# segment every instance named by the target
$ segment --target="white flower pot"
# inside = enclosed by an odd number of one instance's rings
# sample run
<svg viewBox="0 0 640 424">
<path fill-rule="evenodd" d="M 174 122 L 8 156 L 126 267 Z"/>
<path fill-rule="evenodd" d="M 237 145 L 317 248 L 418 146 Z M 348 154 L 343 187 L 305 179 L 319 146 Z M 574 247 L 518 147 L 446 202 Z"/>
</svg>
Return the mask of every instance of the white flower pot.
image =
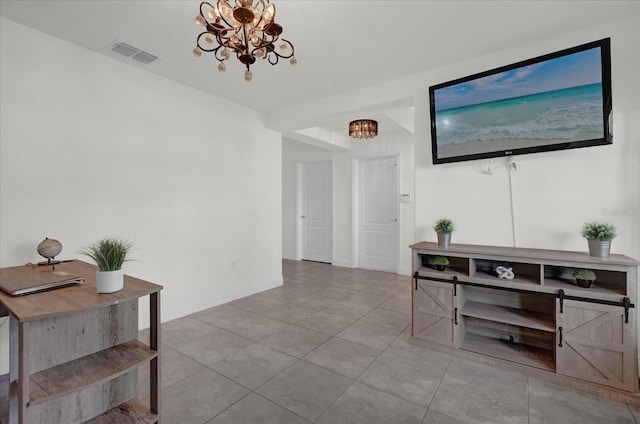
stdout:
<svg viewBox="0 0 640 424">
<path fill-rule="evenodd" d="M 111 293 L 119 291 L 123 288 L 123 273 L 122 269 L 114 271 L 96 271 L 96 287 L 98 293 Z"/>
</svg>

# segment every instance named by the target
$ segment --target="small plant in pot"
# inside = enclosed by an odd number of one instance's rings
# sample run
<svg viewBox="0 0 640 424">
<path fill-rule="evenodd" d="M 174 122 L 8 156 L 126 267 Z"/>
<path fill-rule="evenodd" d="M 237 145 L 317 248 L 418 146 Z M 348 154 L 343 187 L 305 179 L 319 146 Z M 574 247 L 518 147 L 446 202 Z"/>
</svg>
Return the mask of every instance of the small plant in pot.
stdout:
<svg viewBox="0 0 640 424">
<path fill-rule="evenodd" d="M 98 267 L 96 274 L 96 286 L 98 293 L 112 293 L 123 289 L 123 275 L 122 266 L 124 262 L 128 260 L 127 255 L 132 246 L 132 243 L 115 239 L 105 238 L 81 250 L 80 253 L 88 256 L 95 261 Z"/>
<path fill-rule="evenodd" d="M 585 223 L 582 229 L 581 234 L 588 242 L 590 256 L 605 258 L 609 257 L 611 242 L 612 239 L 616 237 L 616 228 L 611 224 L 605 223 L 592 222 L 588 223 Z"/>
<path fill-rule="evenodd" d="M 438 256 L 433 259 L 433 263 L 434 265 L 438 271 L 445 271 L 450 262 L 449 262 L 448 258 L 440 256 Z"/>
<path fill-rule="evenodd" d="M 596 280 L 596 275 L 594 271 L 589 269 L 577 269 L 573 272 L 573 276 L 576 280 L 576 282 L 579 287 L 588 288 L 591 286 L 592 282 Z"/>
<path fill-rule="evenodd" d="M 451 234 L 455 228 L 454 224 L 452 220 L 443 218 L 438 220 L 435 225 L 434 229 L 437 233 L 438 241 L 438 245 L 447 248 L 450 246 Z"/>
</svg>

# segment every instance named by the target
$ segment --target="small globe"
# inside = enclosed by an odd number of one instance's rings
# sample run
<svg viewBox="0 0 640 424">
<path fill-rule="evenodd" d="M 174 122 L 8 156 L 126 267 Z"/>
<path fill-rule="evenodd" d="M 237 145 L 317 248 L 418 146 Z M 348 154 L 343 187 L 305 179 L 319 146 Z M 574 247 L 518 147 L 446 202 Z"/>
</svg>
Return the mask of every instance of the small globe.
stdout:
<svg viewBox="0 0 640 424">
<path fill-rule="evenodd" d="M 46 238 L 38 244 L 37 249 L 38 254 L 47 259 L 51 259 L 58 255 L 62 250 L 62 244 L 58 240 Z"/>
</svg>

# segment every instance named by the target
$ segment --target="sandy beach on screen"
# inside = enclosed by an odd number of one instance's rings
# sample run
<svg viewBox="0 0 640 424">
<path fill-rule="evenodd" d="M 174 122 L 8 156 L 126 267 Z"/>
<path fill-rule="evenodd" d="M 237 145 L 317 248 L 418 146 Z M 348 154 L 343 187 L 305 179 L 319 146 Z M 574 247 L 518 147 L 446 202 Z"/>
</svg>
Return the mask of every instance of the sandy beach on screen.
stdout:
<svg viewBox="0 0 640 424">
<path fill-rule="evenodd" d="M 566 140 L 534 140 L 521 139 L 517 140 L 476 141 L 457 144 L 446 144 L 438 146 L 438 158 L 444 158 L 457 156 L 491 152 L 495 151 L 514 150 L 519 148 L 523 148 L 541 146 L 559 143 L 566 143 Z"/>
</svg>

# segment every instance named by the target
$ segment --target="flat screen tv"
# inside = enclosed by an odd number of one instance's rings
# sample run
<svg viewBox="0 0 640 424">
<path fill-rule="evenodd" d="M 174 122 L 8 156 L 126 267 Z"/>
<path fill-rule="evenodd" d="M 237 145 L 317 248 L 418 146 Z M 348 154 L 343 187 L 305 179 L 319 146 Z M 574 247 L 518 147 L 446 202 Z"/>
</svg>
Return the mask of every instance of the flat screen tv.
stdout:
<svg viewBox="0 0 640 424">
<path fill-rule="evenodd" d="M 433 163 L 438 164 L 608 144 L 612 143 L 611 124 L 611 80 L 610 39 L 607 38 L 429 87 Z"/>
</svg>

